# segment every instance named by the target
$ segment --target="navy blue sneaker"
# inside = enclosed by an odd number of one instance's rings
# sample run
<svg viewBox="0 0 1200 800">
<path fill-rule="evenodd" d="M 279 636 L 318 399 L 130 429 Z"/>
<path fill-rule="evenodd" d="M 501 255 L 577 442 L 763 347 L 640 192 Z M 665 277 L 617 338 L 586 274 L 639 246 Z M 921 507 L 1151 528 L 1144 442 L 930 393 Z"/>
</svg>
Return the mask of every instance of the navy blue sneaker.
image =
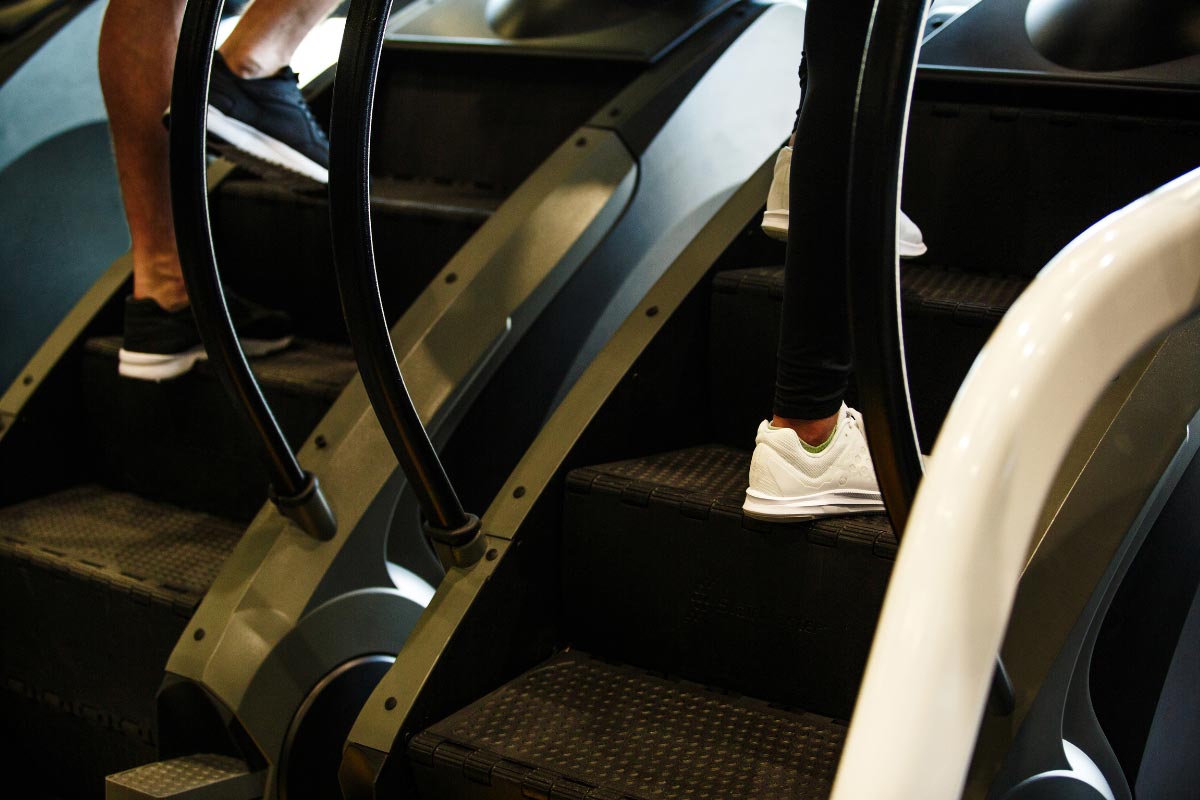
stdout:
<svg viewBox="0 0 1200 800">
<path fill-rule="evenodd" d="M 211 74 L 207 122 L 209 147 L 235 163 L 264 177 L 299 186 L 325 186 L 328 182 L 329 144 L 328 139 L 300 92 L 296 73 L 286 67 L 272 76 L 258 79 L 244 79 L 234 75 L 219 52 L 215 55 Z"/>
<path fill-rule="evenodd" d="M 163 381 L 186 374 L 199 360 L 207 358 L 190 307 L 172 312 L 166 311 L 154 299 L 136 299 L 130 296 L 125 300 L 124 341 L 119 353 L 119 374 L 125 377 L 151 381 Z M 245 354 L 249 357 L 263 356 L 286 348 L 293 340 L 291 319 L 286 313 L 263 307 L 227 292 L 227 302 Z"/>
</svg>

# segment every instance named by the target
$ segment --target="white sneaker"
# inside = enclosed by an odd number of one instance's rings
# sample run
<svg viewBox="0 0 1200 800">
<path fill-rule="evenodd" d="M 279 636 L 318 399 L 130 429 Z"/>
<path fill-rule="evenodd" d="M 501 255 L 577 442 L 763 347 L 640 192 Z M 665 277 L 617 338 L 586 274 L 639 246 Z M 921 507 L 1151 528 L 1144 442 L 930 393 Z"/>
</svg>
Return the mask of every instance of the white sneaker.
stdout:
<svg viewBox="0 0 1200 800">
<path fill-rule="evenodd" d="M 748 516 L 768 520 L 791 521 L 831 515 L 874 513 L 885 511 L 864 436 L 861 415 L 843 404 L 839 421 L 831 440 L 819 454 L 805 449 L 795 432 L 787 428 L 777 428 L 764 421 L 759 427 L 750 468 L 750 478 L 743 509 Z"/>
<path fill-rule="evenodd" d="M 769 189 L 767 203 L 762 223 L 762 230 L 769 238 L 787 242 L 789 224 L 790 182 L 792 147 L 784 146 L 777 155 L 772 183 Z"/>
<path fill-rule="evenodd" d="M 769 190 L 766 208 L 762 224 L 762 230 L 768 237 L 781 241 L 787 241 L 789 224 L 790 182 L 792 147 L 784 146 L 777 156 L 772 183 Z M 901 258 L 915 258 L 925 254 L 927 250 L 921 229 L 901 210 L 898 220 L 898 253 Z"/>
</svg>

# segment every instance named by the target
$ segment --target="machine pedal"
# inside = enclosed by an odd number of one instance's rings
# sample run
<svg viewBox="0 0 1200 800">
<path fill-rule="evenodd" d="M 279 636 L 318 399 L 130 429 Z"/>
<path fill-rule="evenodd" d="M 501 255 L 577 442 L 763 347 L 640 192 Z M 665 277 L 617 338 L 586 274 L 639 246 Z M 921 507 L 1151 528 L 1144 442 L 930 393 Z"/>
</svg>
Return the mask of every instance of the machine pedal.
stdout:
<svg viewBox="0 0 1200 800">
<path fill-rule="evenodd" d="M 106 777 L 106 800 L 207 800 L 256 800 L 263 796 L 266 770 L 250 771 L 246 763 L 234 757 L 212 754 L 197 754 L 153 763 Z"/>
</svg>

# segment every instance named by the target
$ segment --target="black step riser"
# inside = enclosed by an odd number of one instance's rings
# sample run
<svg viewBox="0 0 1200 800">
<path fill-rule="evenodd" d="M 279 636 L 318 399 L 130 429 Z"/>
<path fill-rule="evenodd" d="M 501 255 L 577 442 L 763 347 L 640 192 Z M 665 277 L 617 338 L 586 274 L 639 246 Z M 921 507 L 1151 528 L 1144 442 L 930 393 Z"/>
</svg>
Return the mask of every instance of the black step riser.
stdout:
<svg viewBox="0 0 1200 800">
<path fill-rule="evenodd" d="M 719 289 L 713 291 L 710 333 L 710 384 L 712 395 L 712 430 L 715 441 L 742 448 L 751 443 L 758 424 L 772 413 L 782 299 L 778 292 L 754 291 L 725 292 Z M 906 308 L 904 320 L 906 359 L 913 410 L 923 449 L 931 448 L 951 403 L 962 382 L 998 320 L 957 318 L 952 314 Z M 847 401 L 852 407 L 858 402 L 852 378 Z"/>
<path fill-rule="evenodd" d="M 231 287 L 291 313 L 300 336 L 330 342 L 348 342 L 334 273 L 328 202 L 324 197 L 301 196 L 267 188 L 253 181 L 233 181 L 219 189 L 213 199 L 214 240 L 223 276 Z M 389 319 L 395 321 L 485 220 L 487 214 L 465 215 L 448 211 L 441 214 L 376 206 L 373 216 L 375 254 L 381 289 Z"/>
<path fill-rule="evenodd" d="M 561 143 L 634 79 L 644 67 L 602 60 L 528 56 L 495 52 L 438 52 L 387 47 L 382 55 L 376 100 L 372 161 L 374 174 L 402 177 L 417 176 L 481 185 L 503 195 L 510 193 Z"/>
<path fill-rule="evenodd" d="M 128 768 L 155 756 L 155 697 L 166 663 L 201 597 L 240 536 L 241 526 L 87 484 L 0 510 L 0 602 L 10 613 L 0 631 L 0 728 L 8 731 L 6 756 L 15 752 L 25 771 L 42 767 L 51 783 L 68 782 L 61 792 L 46 789 L 47 796 L 100 797 L 104 774 Z M 72 753 L 71 770 L 61 770 L 63 753 Z"/>
<path fill-rule="evenodd" d="M 643 500 L 596 489 L 568 494 L 565 517 L 564 586 L 568 635 L 582 650 L 756 697 L 834 717 L 848 718 L 856 695 L 892 563 L 891 552 L 870 541 L 822 541 L 800 525 L 744 525 L 740 512 L 728 508 L 704 514 L 704 507 L 683 505 L 667 496 Z"/>
<path fill-rule="evenodd" d="M 151 761 L 157 757 L 156 747 L 136 726 L 121 727 L 126 724 L 106 714 L 97 714 L 86 704 L 63 704 L 55 697 L 31 697 L 11 687 L 0 691 L 0 733 L 9 745 L 0 757 L 0 766 L 11 774 L 37 776 L 38 797 L 55 798 L 102 798 L 104 776 Z M 69 769 L 64 769 L 63 754 L 70 754 Z M 45 747 L 43 743 L 53 743 L 53 747 Z"/>
<path fill-rule="evenodd" d="M 1010 107 L 963 102 L 973 91 L 968 83 L 958 87 L 919 84 L 911 118 L 904 175 L 904 208 L 922 229 L 934 259 L 982 273 L 1002 272 L 1032 277 L 1067 244 L 1099 220 L 1194 167 L 1200 157 L 1200 124 L 1193 121 L 1020 107 L 1021 97 L 1014 94 Z"/>
<path fill-rule="evenodd" d="M 0 711 L 9 747 L 16 747 L 22 770 L 43 776 L 64 796 L 101 796 L 100 775 L 137 764 L 154 755 L 154 698 L 167 660 L 190 616 L 190 602 L 180 608 L 94 580 L 85 580 L 65 564 L 57 569 L 33 563 L 4 547 L 0 553 L 0 602 L 5 609 L 37 609 L 8 616 L 0 642 L 3 700 Z M 61 756 L 71 753 L 70 769 L 63 771 Z M 88 776 L 96 776 L 96 785 L 77 785 Z M 44 749 L 47 742 L 55 742 L 54 750 Z"/>
<path fill-rule="evenodd" d="M 144 497 L 247 522 L 266 501 L 269 478 L 254 441 L 219 382 L 210 372 L 198 370 L 176 379 L 158 384 L 121 378 L 111 356 L 88 352 L 83 361 L 87 431 L 96 474 L 110 488 L 137 493 Z M 333 400 L 327 396 L 299 394 L 266 388 L 265 395 L 292 446 L 299 446 L 325 414 Z"/>
</svg>

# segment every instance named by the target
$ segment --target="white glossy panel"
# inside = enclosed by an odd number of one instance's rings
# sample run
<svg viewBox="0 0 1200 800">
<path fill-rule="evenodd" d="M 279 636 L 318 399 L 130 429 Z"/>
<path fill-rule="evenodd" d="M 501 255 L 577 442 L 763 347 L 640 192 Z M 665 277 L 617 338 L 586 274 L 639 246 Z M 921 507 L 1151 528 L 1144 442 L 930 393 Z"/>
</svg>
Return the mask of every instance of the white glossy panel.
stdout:
<svg viewBox="0 0 1200 800">
<path fill-rule="evenodd" d="M 832 796 L 838 800 L 946 799 L 960 796 L 998 652 L 1039 513 L 1056 472 L 1082 422 L 1105 386 L 1135 353 L 1194 312 L 1200 299 L 1200 168 L 1095 225 L 1053 260 L 1012 308 L 975 363 L 946 419 L 905 531 Z"/>
</svg>

